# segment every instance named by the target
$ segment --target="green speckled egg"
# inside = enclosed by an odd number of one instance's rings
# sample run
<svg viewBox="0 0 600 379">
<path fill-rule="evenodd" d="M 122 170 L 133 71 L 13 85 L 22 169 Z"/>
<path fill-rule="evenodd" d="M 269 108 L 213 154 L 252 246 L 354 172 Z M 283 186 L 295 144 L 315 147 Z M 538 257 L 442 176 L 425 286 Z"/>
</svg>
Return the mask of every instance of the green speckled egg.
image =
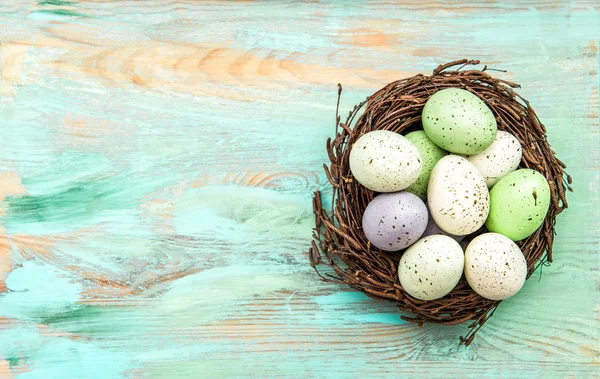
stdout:
<svg viewBox="0 0 600 379">
<path fill-rule="evenodd" d="M 502 234 L 515 241 L 519 241 L 533 234 L 543 223 L 550 204 L 550 189 L 546 178 L 538 172 L 530 169 L 519 169 L 505 176 L 497 182 L 490 192 L 490 212 L 486 224 L 489 231 Z"/>
<path fill-rule="evenodd" d="M 414 144 L 421 155 L 422 171 L 416 182 L 415 182 L 405 190 L 418 196 L 423 200 L 427 198 L 427 189 L 430 176 L 435 164 L 443 157 L 449 153 L 447 152 L 436 145 L 428 138 L 424 131 L 415 131 L 407 134 L 405 137 Z"/>
<path fill-rule="evenodd" d="M 481 152 L 491 145 L 497 133 L 497 125 L 494 115 L 484 102 L 475 95 L 465 90 L 457 88 L 449 88 L 437 92 L 431 96 L 423 108 L 422 117 L 423 128 L 428 137 L 438 146 L 448 151 L 459 154 L 476 154 Z"/>
</svg>

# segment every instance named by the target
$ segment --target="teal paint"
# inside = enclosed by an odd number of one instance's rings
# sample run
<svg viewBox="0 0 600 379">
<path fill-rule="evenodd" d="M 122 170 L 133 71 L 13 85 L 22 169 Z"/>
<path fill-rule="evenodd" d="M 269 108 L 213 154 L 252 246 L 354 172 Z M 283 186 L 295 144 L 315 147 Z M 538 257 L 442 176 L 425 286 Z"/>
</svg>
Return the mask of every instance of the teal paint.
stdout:
<svg viewBox="0 0 600 379">
<path fill-rule="evenodd" d="M 47 6 L 76 6 L 76 3 L 71 1 L 55 0 L 47 0 L 43 1 L 37 1 L 38 5 L 42 6 L 46 5 Z"/>
<path fill-rule="evenodd" d="M 109 223 L 117 220 L 127 226 L 128 217 L 137 214 L 136 206 L 139 202 L 139 198 L 159 188 L 156 182 L 162 178 L 141 178 L 135 182 L 130 182 L 131 186 L 122 186 L 123 181 L 127 180 L 128 176 L 122 175 L 105 174 L 105 176 L 90 176 L 79 180 L 75 180 L 55 186 L 44 195 L 27 195 L 10 198 L 7 202 L 7 215 L 2 218 L 5 226 L 10 233 L 48 234 L 69 231 L 73 231 L 103 223 Z M 139 219 L 134 217 L 130 222 L 139 223 Z M 42 183 L 44 187 L 50 183 Z"/>
<path fill-rule="evenodd" d="M 80 299 L 81 285 L 52 266 L 43 265 L 33 262 L 24 262 L 21 267 L 13 270 L 6 281 L 6 285 L 10 292 L 0 295 L 0 316 L 29 321 L 36 321 L 48 316 L 68 312 L 77 307 L 75 303 Z"/>
<path fill-rule="evenodd" d="M 33 378 L 44 377 L 48 378 L 59 377 L 71 377 L 75 376 L 94 379 L 111 378 L 122 376 L 125 371 L 132 366 L 128 359 L 118 352 L 112 352 L 98 348 L 93 345 L 77 341 L 72 341 L 64 339 L 56 341 L 51 340 L 44 343 L 32 358 L 31 371 L 19 375 L 19 378 Z"/>
<path fill-rule="evenodd" d="M 241 243 L 247 244 L 253 237 L 263 235 L 304 238 L 309 235 L 314 224 L 311 201 L 303 195 L 282 193 L 268 189 L 237 186 L 212 185 L 188 191 L 174 203 L 174 226 L 178 234 L 204 236 L 207 240 L 218 239 L 231 244 Z"/>
<path fill-rule="evenodd" d="M 407 323 L 401 319 L 396 307 L 391 304 L 385 304 L 375 309 L 373 300 L 361 292 L 337 292 L 330 295 L 316 296 L 313 300 L 319 307 L 325 316 L 331 320 L 320 320 L 325 324 L 331 323 L 336 325 L 358 323 L 379 323 L 387 325 L 397 325 Z M 377 311 L 382 308 L 390 313 L 382 313 Z"/>
<path fill-rule="evenodd" d="M 72 11 L 65 9 L 58 9 L 44 9 L 33 12 L 28 15 L 28 18 L 32 20 L 51 20 L 55 19 L 58 20 L 70 17 L 81 18 L 90 18 L 91 16 L 80 12 Z"/>
</svg>

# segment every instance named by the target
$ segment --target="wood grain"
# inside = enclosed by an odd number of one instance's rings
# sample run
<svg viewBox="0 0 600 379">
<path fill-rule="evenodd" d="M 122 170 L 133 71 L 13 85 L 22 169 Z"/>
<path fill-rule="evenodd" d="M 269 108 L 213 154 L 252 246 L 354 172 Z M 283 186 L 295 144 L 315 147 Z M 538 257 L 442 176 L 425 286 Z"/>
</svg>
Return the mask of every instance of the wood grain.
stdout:
<svg viewBox="0 0 600 379">
<path fill-rule="evenodd" d="M 0 378 L 237 377 L 600 377 L 599 185 L 600 181 L 599 58 L 600 7 L 596 1 L 374 1 L 347 4 L 332 2 L 232 2 L 173 0 L 159 2 L 26 0 L 0 3 L 0 337 Z M 337 82 L 345 87 L 341 107 L 345 111 L 391 80 L 431 70 L 440 63 L 463 57 L 480 59 L 489 66 L 508 70 L 497 75 L 522 84 L 521 94 L 530 100 L 549 131 L 549 140 L 574 177 L 576 192 L 569 196 L 570 208 L 558 217 L 553 264 L 531 278 L 520 293 L 503 304 L 469 348 L 459 347 L 456 338 L 465 331 L 465 325 L 419 327 L 402 322 L 392 304 L 380 303 L 345 288 L 321 282 L 311 270 L 305 254 L 314 224 L 310 200 L 314 190 L 330 191 L 321 164 L 326 161 L 325 139 L 333 134 Z"/>
</svg>

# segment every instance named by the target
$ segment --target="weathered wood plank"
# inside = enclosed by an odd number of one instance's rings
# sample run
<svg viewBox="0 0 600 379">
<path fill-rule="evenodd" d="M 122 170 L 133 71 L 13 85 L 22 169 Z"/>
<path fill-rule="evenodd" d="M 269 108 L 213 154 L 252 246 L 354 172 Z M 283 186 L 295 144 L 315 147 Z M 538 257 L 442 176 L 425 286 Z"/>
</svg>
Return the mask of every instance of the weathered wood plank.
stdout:
<svg viewBox="0 0 600 379">
<path fill-rule="evenodd" d="M 598 377 L 600 348 L 599 229 L 600 136 L 598 91 L 600 8 L 596 1 L 433 1 L 367 2 L 359 4 L 296 2 L 98 1 L 13 1 L 0 4 L 0 337 L 0 377 L 220 377 L 243 376 L 300 377 L 381 376 Z M 315 190 L 328 190 L 322 168 L 325 139 L 333 134 L 336 83 L 344 83 L 343 111 L 389 81 L 435 68 L 439 63 L 464 57 L 480 59 L 490 66 L 509 70 L 499 75 L 522 84 L 521 94 L 529 98 L 549 131 L 549 139 L 574 178 L 576 192 L 569 197 L 570 209 L 558 218 L 553 264 L 528 281 L 520 294 L 503 303 L 470 348 L 457 347 L 457 338 L 466 327 L 417 326 L 402 322 L 393 306 L 318 280 L 305 258 L 313 224 L 310 197 Z"/>
</svg>

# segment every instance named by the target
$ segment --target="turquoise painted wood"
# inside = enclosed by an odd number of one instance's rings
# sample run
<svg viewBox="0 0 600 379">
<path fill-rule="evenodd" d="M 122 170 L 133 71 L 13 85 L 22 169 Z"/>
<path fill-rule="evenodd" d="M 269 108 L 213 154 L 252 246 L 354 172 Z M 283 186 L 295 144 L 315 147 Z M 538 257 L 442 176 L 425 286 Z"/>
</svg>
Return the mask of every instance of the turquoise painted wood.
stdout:
<svg viewBox="0 0 600 379">
<path fill-rule="evenodd" d="M 0 378 L 353 377 L 599 377 L 600 322 L 599 201 L 600 148 L 598 91 L 600 7 L 597 1 L 417 1 L 321 2 L 107 1 L 0 1 Z M 402 322 L 393 306 L 318 280 L 305 256 L 313 225 L 310 197 L 315 190 L 329 191 L 322 169 L 325 139 L 333 134 L 337 82 L 344 83 L 343 112 L 387 82 L 421 72 L 428 73 L 440 63 L 463 57 L 481 60 L 490 66 L 509 70 L 500 76 L 518 82 L 549 130 L 549 139 L 574 178 L 576 192 L 569 197 L 570 209 L 558 218 L 554 263 L 530 279 L 519 294 L 504 303 L 468 349 L 456 343 L 466 327 L 418 326 Z"/>
</svg>

